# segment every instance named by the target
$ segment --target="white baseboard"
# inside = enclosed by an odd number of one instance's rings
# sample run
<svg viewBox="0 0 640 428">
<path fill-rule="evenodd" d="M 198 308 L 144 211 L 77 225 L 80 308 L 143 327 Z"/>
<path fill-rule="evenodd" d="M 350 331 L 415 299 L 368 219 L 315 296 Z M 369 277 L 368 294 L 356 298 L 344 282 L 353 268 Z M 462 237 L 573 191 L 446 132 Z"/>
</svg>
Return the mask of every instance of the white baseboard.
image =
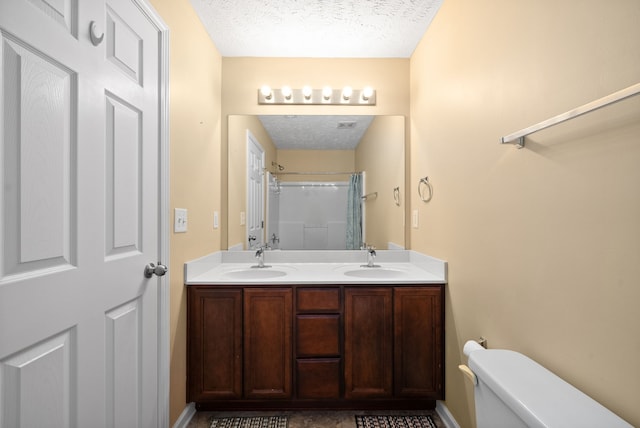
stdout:
<svg viewBox="0 0 640 428">
<path fill-rule="evenodd" d="M 436 411 L 440 418 L 447 428 L 461 428 L 457 422 L 446 406 L 443 401 L 436 401 Z"/>
<path fill-rule="evenodd" d="M 196 412 L 195 403 L 192 402 L 187 405 L 173 426 L 173 428 L 186 428 L 193 417 L 195 416 Z"/>
</svg>

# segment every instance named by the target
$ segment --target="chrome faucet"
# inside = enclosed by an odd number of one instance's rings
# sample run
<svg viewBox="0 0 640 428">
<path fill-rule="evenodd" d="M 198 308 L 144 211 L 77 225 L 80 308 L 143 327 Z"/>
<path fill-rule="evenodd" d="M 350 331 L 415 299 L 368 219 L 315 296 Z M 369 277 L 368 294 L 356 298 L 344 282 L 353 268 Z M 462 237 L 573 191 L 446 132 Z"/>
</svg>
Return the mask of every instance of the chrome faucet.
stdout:
<svg viewBox="0 0 640 428">
<path fill-rule="evenodd" d="M 255 268 L 265 268 L 270 267 L 269 265 L 265 265 L 264 262 L 264 254 L 265 250 L 269 248 L 268 245 L 261 245 L 257 250 L 255 254 L 255 258 L 258 259 L 258 264 L 250 267 Z"/>
<path fill-rule="evenodd" d="M 380 267 L 380 265 L 378 265 L 374 264 L 374 260 L 376 256 L 376 252 L 374 247 L 372 246 L 368 246 L 365 248 L 367 252 L 367 264 L 365 265 L 361 265 L 361 267 Z"/>
</svg>

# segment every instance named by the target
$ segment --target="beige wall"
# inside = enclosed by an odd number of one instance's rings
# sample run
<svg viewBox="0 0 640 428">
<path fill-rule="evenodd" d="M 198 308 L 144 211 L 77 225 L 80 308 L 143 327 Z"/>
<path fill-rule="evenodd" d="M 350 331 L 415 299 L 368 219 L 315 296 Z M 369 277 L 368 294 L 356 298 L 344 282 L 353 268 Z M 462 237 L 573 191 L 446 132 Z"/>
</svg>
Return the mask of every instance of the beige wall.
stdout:
<svg viewBox="0 0 640 428">
<path fill-rule="evenodd" d="M 285 167 L 283 173 L 292 172 L 300 172 L 304 173 L 319 172 L 351 172 L 355 171 L 355 150 L 278 150 L 277 153 L 279 164 Z M 280 175 L 281 181 L 349 181 L 351 174 L 319 175 L 306 174 L 302 175 L 293 174 L 291 175 L 284 174 Z"/>
<path fill-rule="evenodd" d="M 405 243 L 404 214 L 406 205 L 405 200 L 405 155 L 404 151 L 405 139 L 405 118 L 401 116 L 377 116 L 373 121 L 356 149 L 356 170 L 365 172 L 365 193 L 378 192 L 377 198 L 369 198 L 363 203 L 366 211 L 365 231 L 366 243 L 380 249 L 387 249 L 390 242 L 403 247 Z M 400 205 L 396 205 L 394 198 L 394 190 L 398 186 L 401 195 L 399 199 Z"/>
<path fill-rule="evenodd" d="M 413 249 L 448 260 L 450 279 L 446 297 L 446 404 L 463 428 L 472 426 L 472 390 L 456 367 L 467 362 L 461 351 L 464 341 L 485 335 L 491 348 L 510 348 L 529 355 L 636 426 L 640 426 L 640 312 L 637 307 L 640 300 L 640 96 L 531 136 L 523 150 L 497 144 L 500 137 L 639 82 L 640 70 L 640 3 L 636 0 L 570 0 L 564 1 L 446 0 L 411 59 L 411 204 L 420 212 L 420 229 L 410 229 Z M 435 190 L 431 203 L 417 201 L 417 180 L 427 174 Z"/>
<path fill-rule="evenodd" d="M 247 198 L 247 129 L 265 150 L 265 167 L 270 171 L 272 162 L 276 161 L 276 150 L 269 136 L 257 116 L 249 115 L 231 115 L 228 119 L 228 136 L 229 142 L 228 161 L 228 220 L 227 224 L 228 236 L 228 246 L 222 243 L 222 248 L 228 248 L 241 243 L 246 250 L 247 246 L 246 236 L 247 238 L 246 225 L 241 225 L 240 216 L 242 211 L 246 214 Z"/>
<path fill-rule="evenodd" d="M 170 30 L 170 209 L 169 218 L 173 223 L 173 208 L 188 208 L 188 232 L 170 235 L 170 327 L 171 331 L 170 348 L 171 355 L 170 370 L 170 424 L 174 423 L 186 405 L 186 295 L 183 283 L 183 265 L 185 261 L 191 260 L 220 249 L 220 230 L 213 230 L 213 213 L 220 210 L 220 154 L 221 117 L 220 113 L 221 97 L 221 57 L 194 12 L 188 0 L 150 0 L 151 4 L 163 18 Z"/>
</svg>

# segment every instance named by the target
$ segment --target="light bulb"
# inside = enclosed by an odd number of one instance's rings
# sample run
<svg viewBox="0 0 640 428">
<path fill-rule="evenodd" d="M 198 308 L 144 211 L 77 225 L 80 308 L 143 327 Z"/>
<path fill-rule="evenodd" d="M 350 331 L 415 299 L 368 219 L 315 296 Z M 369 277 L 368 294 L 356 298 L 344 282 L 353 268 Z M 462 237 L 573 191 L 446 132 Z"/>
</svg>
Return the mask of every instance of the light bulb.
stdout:
<svg viewBox="0 0 640 428">
<path fill-rule="evenodd" d="M 284 98 L 288 100 L 290 100 L 292 96 L 292 89 L 288 86 L 283 86 L 281 90 L 281 92 Z"/>
<path fill-rule="evenodd" d="M 347 87 L 344 87 L 342 92 L 342 96 L 344 100 L 348 100 L 351 98 L 353 91 L 351 87 L 349 86 L 345 86 Z"/>
<path fill-rule="evenodd" d="M 322 91 L 322 95 L 325 101 L 326 100 L 330 100 L 333 92 L 332 88 L 329 86 L 325 86 Z"/>
<path fill-rule="evenodd" d="M 371 98 L 373 94 L 373 89 L 370 87 L 368 86 L 364 88 L 362 94 L 362 99 L 366 101 L 367 101 Z"/>
<path fill-rule="evenodd" d="M 271 88 L 267 85 L 263 85 L 260 90 L 261 95 L 267 100 L 270 100 L 272 97 L 272 92 Z"/>
<path fill-rule="evenodd" d="M 303 95 L 306 100 L 310 100 L 311 98 L 312 92 L 312 88 L 309 86 L 304 86 L 302 90 Z"/>
</svg>

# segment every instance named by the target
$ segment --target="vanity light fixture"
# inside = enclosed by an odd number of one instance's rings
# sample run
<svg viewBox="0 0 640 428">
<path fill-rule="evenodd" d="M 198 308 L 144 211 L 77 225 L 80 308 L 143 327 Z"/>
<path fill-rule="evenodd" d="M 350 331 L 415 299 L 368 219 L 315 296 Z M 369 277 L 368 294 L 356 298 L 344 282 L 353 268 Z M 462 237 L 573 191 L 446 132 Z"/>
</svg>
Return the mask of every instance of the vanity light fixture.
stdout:
<svg viewBox="0 0 640 428">
<path fill-rule="evenodd" d="M 354 89 L 350 86 L 346 86 L 342 89 L 334 89 L 327 85 L 321 89 L 314 89 L 309 86 L 305 86 L 301 89 L 293 89 L 289 86 L 284 86 L 279 89 L 273 89 L 267 85 L 265 85 L 258 90 L 258 104 L 263 105 L 344 105 L 360 106 L 371 105 L 376 105 L 376 90 L 368 86 L 363 89 Z"/>
</svg>

